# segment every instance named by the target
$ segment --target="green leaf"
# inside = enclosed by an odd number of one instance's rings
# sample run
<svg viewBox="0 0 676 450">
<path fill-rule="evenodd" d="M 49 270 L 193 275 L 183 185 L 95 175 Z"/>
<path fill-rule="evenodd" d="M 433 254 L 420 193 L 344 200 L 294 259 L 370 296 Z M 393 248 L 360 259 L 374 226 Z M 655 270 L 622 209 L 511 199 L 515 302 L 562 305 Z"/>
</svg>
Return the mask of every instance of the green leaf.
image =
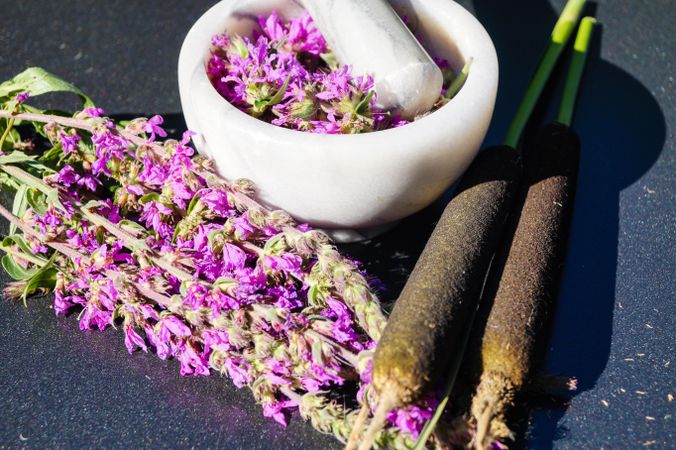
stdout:
<svg viewBox="0 0 676 450">
<path fill-rule="evenodd" d="M 172 236 L 172 238 L 171 243 L 174 244 L 175 243 L 177 239 L 183 231 L 184 226 L 184 222 L 185 218 L 183 220 L 179 221 L 175 228 L 175 230 Z"/>
<path fill-rule="evenodd" d="M 226 291 L 229 287 L 236 286 L 237 286 L 238 283 L 236 279 L 229 277 L 218 277 L 213 283 L 214 288 L 218 289 L 222 291 Z"/>
<path fill-rule="evenodd" d="M 19 218 L 22 218 L 27 209 L 28 205 L 26 196 L 27 196 L 28 187 L 25 185 L 21 185 L 17 191 L 15 195 L 12 210 L 13 215 Z M 9 230 L 10 235 L 16 232 L 17 227 L 15 223 L 10 223 Z"/>
<path fill-rule="evenodd" d="M 307 293 L 308 304 L 311 305 L 316 305 L 317 303 L 318 298 L 319 294 L 319 289 L 317 285 L 318 284 L 312 284 Z"/>
<path fill-rule="evenodd" d="M 48 205 L 51 205 L 65 212 L 67 212 L 67 211 L 63 204 L 61 203 L 58 189 L 54 188 L 49 190 L 49 192 L 46 197 L 46 201 Z"/>
<path fill-rule="evenodd" d="M 42 172 L 41 175 L 43 178 L 48 175 L 52 175 L 57 173 L 57 171 L 50 167 L 35 160 L 31 160 L 26 162 L 27 165 Z"/>
<path fill-rule="evenodd" d="M 222 230 L 213 230 L 208 233 L 207 238 L 209 247 L 215 254 L 221 251 L 224 244 L 226 240 L 225 235 Z"/>
<path fill-rule="evenodd" d="M 16 190 L 22 185 L 16 179 L 5 172 L 0 171 L 0 186 L 5 186 L 12 190 Z"/>
<path fill-rule="evenodd" d="M 8 133 L 5 140 L 2 144 L 2 151 L 6 152 L 12 150 L 16 144 L 21 143 L 21 136 L 19 132 L 13 127 Z M 0 123 L 0 135 L 4 134 L 7 127 L 8 120 L 2 120 Z"/>
<path fill-rule="evenodd" d="M 1 263 L 3 268 L 8 274 L 12 279 L 19 281 L 25 280 L 32 277 L 37 273 L 38 269 L 34 268 L 27 269 L 22 266 L 14 259 L 12 255 L 6 254 L 1 258 Z"/>
<path fill-rule="evenodd" d="M 263 255 L 278 255 L 282 253 L 286 248 L 286 241 L 283 237 L 283 234 L 278 234 L 269 239 L 265 244 L 263 248 Z"/>
<path fill-rule="evenodd" d="M 38 213 L 42 215 L 46 213 L 48 205 L 44 194 L 38 190 L 31 187 L 27 192 L 26 198 L 30 207 Z"/>
<path fill-rule="evenodd" d="M 277 104 L 282 101 L 284 95 L 288 87 L 290 80 L 291 74 L 289 74 L 286 79 L 282 87 L 277 91 L 275 95 L 266 102 L 268 106 L 272 106 Z"/>
<path fill-rule="evenodd" d="M 27 297 L 41 288 L 53 289 L 55 287 L 57 270 L 54 266 L 54 263 L 57 253 L 55 252 L 46 264 L 35 273 L 28 281 L 24 289 L 22 297 L 25 305 L 26 303 Z"/>
<path fill-rule="evenodd" d="M 336 71 L 339 67 L 339 63 L 337 59 L 337 58 L 333 52 L 326 52 L 328 53 L 324 53 L 320 54 L 320 58 L 325 62 L 331 71 Z"/>
<path fill-rule="evenodd" d="M 369 102 L 373 96 L 375 92 L 374 90 L 370 90 L 366 96 L 358 103 L 355 109 L 355 112 L 360 115 L 363 115 L 366 111 Z"/>
<path fill-rule="evenodd" d="M 464 84 L 469 74 L 470 69 L 474 60 L 471 56 L 466 62 L 462 69 L 454 79 L 447 90 L 444 98 L 452 99 L 458 92 Z"/>
<path fill-rule="evenodd" d="M 33 161 L 36 157 L 33 155 L 27 155 L 26 153 L 18 151 L 14 151 L 8 154 L 0 156 L 0 164 L 13 164 L 20 163 L 28 161 Z"/>
<path fill-rule="evenodd" d="M 139 199 L 139 203 L 143 204 L 147 203 L 151 201 L 156 201 L 156 202 L 160 200 L 160 196 L 157 192 L 153 192 L 143 196 Z"/>
<path fill-rule="evenodd" d="M 125 231 L 129 233 L 136 234 L 140 234 L 144 236 L 148 235 L 148 230 L 141 225 L 135 222 L 130 220 L 125 219 L 120 221 L 117 225 Z"/>
<path fill-rule="evenodd" d="M 104 207 L 108 205 L 104 202 L 100 200 L 90 200 L 81 208 L 88 210 L 93 209 L 91 208 Z"/>
<path fill-rule="evenodd" d="M 105 232 L 103 228 L 99 227 L 98 227 L 96 231 L 95 237 L 98 244 L 101 245 L 104 243 L 105 239 Z"/>
<path fill-rule="evenodd" d="M 189 216 L 192 212 L 198 203 L 200 199 L 200 195 L 201 191 L 197 191 L 191 200 L 189 204 L 186 212 L 186 216 Z"/>
<path fill-rule="evenodd" d="M 91 107 L 95 105 L 90 98 L 83 93 L 80 89 L 49 72 L 39 67 L 32 67 L 27 69 L 10 80 L 0 84 L 0 98 L 12 96 L 22 92 L 28 91 L 32 97 L 53 92 L 68 92 L 73 93 L 81 97 L 84 107 Z"/>
<path fill-rule="evenodd" d="M 184 297 L 187 295 L 188 283 L 184 281 L 185 282 L 182 282 L 179 288 L 180 295 L 183 297 Z"/>
<path fill-rule="evenodd" d="M 27 243 L 24 238 L 22 234 L 12 234 L 4 238 L 2 242 L 2 246 L 6 247 L 10 247 L 16 244 L 21 250 L 27 254 L 34 255 L 32 256 L 37 257 L 32 249 Z M 48 260 L 44 260 L 45 262 Z"/>
<path fill-rule="evenodd" d="M 284 45 L 287 39 L 287 37 L 285 34 L 282 39 L 272 48 L 276 51 L 277 51 Z"/>
</svg>

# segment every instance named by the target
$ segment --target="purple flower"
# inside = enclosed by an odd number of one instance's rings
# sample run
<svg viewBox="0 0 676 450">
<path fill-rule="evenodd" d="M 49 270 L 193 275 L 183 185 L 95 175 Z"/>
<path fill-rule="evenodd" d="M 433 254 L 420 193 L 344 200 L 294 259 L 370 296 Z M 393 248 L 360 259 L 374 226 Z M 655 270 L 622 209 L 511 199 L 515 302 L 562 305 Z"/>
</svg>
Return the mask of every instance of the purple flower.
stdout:
<svg viewBox="0 0 676 450">
<path fill-rule="evenodd" d="M 366 364 L 363 370 L 359 373 L 360 385 L 359 389 L 357 393 L 356 397 L 359 402 L 362 402 L 366 393 L 366 391 L 371 383 L 372 377 L 373 360 L 369 359 Z"/>
<path fill-rule="evenodd" d="M 238 269 L 242 269 L 246 263 L 246 256 L 245 252 L 238 247 L 228 243 L 223 246 L 223 257 L 224 269 L 228 271 L 234 271 Z"/>
<path fill-rule="evenodd" d="M 82 304 L 86 303 L 85 298 L 78 296 L 68 296 L 64 295 L 64 290 L 60 289 L 55 289 L 54 296 L 53 307 L 56 315 L 61 314 L 66 315 L 69 311 L 69 310 L 77 304 Z"/>
<path fill-rule="evenodd" d="M 226 352 L 230 350 L 231 346 L 229 341 L 227 331 L 214 330 L 208 329 L 203 332 L 203 337 L 204 347 L 205 351 L 210 350 L 210 351 L 215 350 Z"/>
<path fill-rule="evenodd" d="M 388 415 L 387 419 L 398 428 L 415 439 L 419 434 L 426 423 L 432 416 L 437 405 L 437 401 L 429 397 L 423 406 L 410 405 L 404 408 L 392 410 Z"/>
<path fill-rule="evenodd" d="M 186 208 L 187 202 L 191 200 L 194 196 L 195 192 L 187 186 L 184 180 L 179 177 L 171 179 L 168 184 L 172 194 L 172 199 L 178 207 L 182 208 Z"/>
<path fill-rule="evenodd" d="M 77 185 L 82 187 L 82 186 L 86 187 L 89 191 L 96 192 L 97 186 L 102 185 L 101 181 L 90 173 L 86 173 L 77 180 Z"/>
<path fill-rule="evenodd" d="M 132 326 L 125 326 L 125 345 L 131 355 L 137 347 L 142 349 L 143 351 L 147 353 L 147 347 L 144 340 L 141 336 L 137 334 Z"/>
<path fill-rule="evenodd" d="M 124 187 L 129 193 L 138 196 L 142 196 L 144 192 L 142 187 L 139 185 L 133 184 L 131 184 Z"/>
<path fill-rule="evenodd" d="M 108 311 L 102 311 L 97 307 L 90 303 L 88 303 L 80 320 L 80 329 L 85 330 L 91 330 L 95 327 L 101 330 L 103 330 L 112 324 L 112 312 Z"/>
<path fill-rule="evenodd" d="M 60 133 L 60 139 L 63 150 L 65 154 L 69 154 L 74 152 L 77 150 L 78 144 L 81 140 L 80 136 L 76 134 L 72 134 Z"/>
<path fill-rule="evenodd" d="M 50 205 L 44 214 L 26 213 L 27 222 L 46 237 L 65 244 L 84 254 L 66 263 L 55 290 L 54 310 L 59 315 L 81 306 L 80 328 L 101 330 L 122 321 L 125 345 L 129 352 L 154 350 L 161 359 L 173 357 L 180 361 L 181 375 L 209 375 L 211 370 L 228 373 L 237 387 L 252 386 L 267 416 L 285 425 L 289 409 L 299 405 L 285 397 L 281 388 L 288 386 L 301 395 L 308 391 L 324 397 L 326 390 L 353 380 L 349 359 L 335 349 L 357 353 L 376 345 L 364 332 L 368 326 L 341 297 L 341 280 L 322 259 L 325 253 L 312 254 L 318 243 L 308 226 L 297 226 L 297 231 L 307 234 L 308 242 L 290 234 L 280 235 L 285 220 L 282 214 L 245 211 L 230 188 L 213 181 L 200 170 L 209 170 L 208 161 L 191 158 L 194 151 L 188 146 L 189 132 L 179 141 L 133 144 L 124 133 L 147 134 L 151 141 L 165 134 L 160 116 L 135 121 L 136 126 L 119 130 L 108 118 L 90 119 L 104 112 L 78 113 L 73 119 L 86 122 L 93 132 L 77 135 L 68 129 L 57 135 L 63 156 L 56 166 L 59 171 L 48 179 L 69 188 L 62 201 L 65 211 Z M 286 24 L 277 17 L 267 18 L 263 26 L 266 34 L 251 42 L 246 39 L 217 38 L 213 50 L 214 66 L 233 97 L 268 100 L 289 79 L 281 100 L 265 113 L 284 116 L 284 126 L 311 129 L 315 126 L 338 131 L 358 127 L 351 110 L 373 84 L 369 77 L 352 78 L 347 69 L 331 77 L 314 74 L 297 59 L 300 52 L 303 60 L 312 60 L 314 51 L 326 45 L 307 14 Z M 149 245 L 151 251 L 131 251 L 106 227 L 97 226 L 78 212 L 78 202 L 101 196 L 103 203 L 91 209 Z M 323 306 L 308 305 L 309 273 L 316 264 L 326 268 L 319 285 L 336 297 L 322 296 Z M 418 410 L 406 410 L 390 418 L 405 430 L 416 430 L 429 405 L 425 404 Z M 360 366 L 359 393 L 363 396 L 371 375 Z M 48 251 L 38 238 L 28 236 L 27 244 L 39 251 Z M 173 275 L 161 262 L 165 261 L 189 273 Z M 279 252 L 273 237 L 284 238 L 288 247 Z M 184 211 L 192 198 L 200 201 L 189 215 Z M 334 91 L 337 97 L 318 99 L 315 94 Z M 96 195 L 82 194 L 78 186 L 97 191 Z M 311 329 L 325 336 L 321 340 L 306 332 Z M 301 110 L 307 100 L 319 108 Z"/>
<path fill-rule="evenodd" d="M 151 319 L 156 321 L 159 320 L 159 316 L 157 312 L 154 307 L 148 304 L 138 304 L 136 307 L 141 314 L 144 319 Z"/>
<path fill-rule="evenodd" d="M 366 74 L 352 76 L 350 67 L 345 65 L 335 68 L 329 61 L 326 55 L 331 55 L 325 40 L 307 12 L 285 23 L 275 11 L 268 15 L 259 17 L 260 34 L 254 33 L 253 41 L 246 37 L 221 35 L 214 35 L 211 41 L 214 45 L 207 63 L 208 76 L 216 89 L 226 100 L 245 112 L 278 126 L 320 134 L 361 133 L 402 126 L 409 122 L 395 117 L 377 107 L 373 76 Z M 444 70 L 448 63 L 438 57 L 435 62 Z M 289 83 L 279 99 L 277 94 L 285 83 Z"/>
<path fill-rule="evenodd" d="M 183 299 L 183 304 L 189 307 L 194 310 L 207 305 L 208 301 L 209 292 L 206 286 L 200 283 L 192 283 L 187 289 Z"/>
<path fill-rule="evenodd" d="M 296 19 L 292 19 L 289 23 L 289 40 L 295 51 L 304 51 L 317 56 L 327 51 L 326 42 L 320 31 L 316 28 L 311 17 L 308 12 L 304 12 L 301 16 Z"/>
<path fill-rule="evenodd" d="M 17 94 L 15 97 L 17 104 L 22 104 L 30 97 L 30 93 L 27 91 L 25 91 L 25 92 Z"/>
<path fill-rule="evenodd" d="M 171 214 L 172 210 L 160 202 L 154 201 L 150 201 L 144 204 L 142 213 L 140 219 L 145 221 L 145 225 L 150 227 L 162 236 L 169 236 L 173 234 L 173 231 L 169 225 L 164 222 L 165 218 Z"/>
<path fill-rule="evenodd" d="M 170 315 L 165 317 L 159 322 L 160 326 L 159 338 L 163 342 L 167 342 L 171 335 L 182 337 L 186 337 L 192 334 L 189 328 L 179 319 L 175 316 Z"/>
<path fill-rule="evenodd" d="M 89 107 L 84 109 L 84 113 L 88 116 L 92 118 L 100 117 L 104 114 L 104 110 L 101 108 L 93 107 Z"/>
<path fill-rule="evenodd" d="M 232 380 L 236 387 L 241 388 L 252 381 L 252 377 L 249 373 L 250 365 L 247 361 L 243 360 L 235 360 L 231 358 L 226 358 L 224 364 L 224 366 L 228 372 L 228 374 Z"/>
<path fill-rule="evenodd" d="M 303 376 L 301 382 L 303 386 L 308 392 L 313 393 L 320 391 L 321 387 L 321 383 L 315 379 L 305 376 Z"/>
<path fill-rule="evenodd" d="M 144 327 L 146 337 L 152 346 L 155 347 L 158 357 L 163 360 L 170 356 L 170 350 L 168 344 L 167 346 L 168 338 L 165 340 L 160 339 L 159 335 L 155 332 L 154 328 L 146 324 Z"/>
<path fill-rule="evenodd" d="M 53 208 L 48 210 L 42 215 L 35 215 L 35 222 L 38 227 L 43 234 L 51 233 L 58 234 L 57 228 L 62 225 L 62 221 Z"/>
<path fill-rule="evenodd" d="M 95 149 L 96 159 L 92 164 L 92 173 L 96 175 L 103 173 L 108 176 L 113 176 L 108 168 L 108 163 L 113 159 L 121 161 L 124 159 L 125 155 L 129 153 L 129 143 L 123 138 L 119 134 L 112 122 L 108 122 L 103 126 L 97 128 L 92 135 L 92 139 Z"/>
<path fill-rule="evenodd" d="M 114 286 L 112 279 L 107 279 L 99 288 L 99 294 L 98 298 L 101 305 L 105 307 L 107 310 L 111 311 L 115 309 L 115 304 L 119 297 L 118 293 Z"/>
<path fill-rule="evenodd" d="M 192 136 L 196 136 L 197 134 L 196 132 L 189 130 L 187 130 L 183 132 L 181 141 L 179 142 L 182 146 L 186 146 L 190 141 Z M 189 156 L 193 155 L 193 151 L 191 148 L 187 147 L 183 147 L 185 150 L 189 152 Z"/>
<path fill-rule="evenodd" d="M 160 127 L 164 121 L 163 117 L 159 115 L 156 115 L 149 119 L 148 119 L 143 128 L 147 133 L 150 133 L 150 137 L 149 141 L 154 141 L 156 136 L 157 135 L 161 137 L 166 137 L 167 135 L 166 131 Z"/>
<path fill-rule="evenodd" d="M 256 228 L 251 224 L 248 218 L 248 214 L 246 213 L 240 216 L 233 218 L 231 222 L 234 227 L 236 232 L 241 239 L 246 240 L 251 234 L 255 232 Z"/>
<path fill-rule="evenodd" d="M 263 413 L 265 417 L 272 417 L 275 421 L 279 423 L 286 428 L 287 425 L 287 420 L 286 415 L 283 410 L 287 408 L 291 408 L 297 406 L 295 402 L 291 400 L 284 400 L 286 401 L 269 402 L 263 403 Z"/>
<path fill-rule="evenodd" d="M 165 167 L 156 163 L 150 158 L 146 156 L 144 157 L 142 169 L 138 176 L 138 180 L 148 185 L 155 186 L 159 186 L 164 183 L 168 176 L 168 172 Z"/>
<path fill-rule="evenodd" d="M 208 376 L 209 374 L 208 360 L 198 353 L 189 342 L 185 342 L 181 347 L 181 350 L 178 354 L 178 358 L 181 364 L 181 369 L 180 371 L 182 376 L 191 375 L 197 376 L 200 375 Z"/>
<path fill-rule="evenodd" d="M 272 11 L 266 19 L 264 16 L 259 17 L 259 23 L 264 33 L 270 40 L 278 43 L 282 41 L 286 38 L 286 31 L 276 11 Z"/>
<path fill-rule="evenodd" d="M 301 266 L 303 261 L 301 257 L 297 255 L 289 253 L 285 253 L 278 256 L 273 255 L 265 256 L 264 263 L 267 268 L 277 271 L 283 271 L 300 276 L 302 276 Z"/>
<path fill-rule="evenodd" d="M 206 191 L 200 195 L 200 200 L 206 205 L 215 213 L 219 216 L 223 217 L 227 216 L 230 209 L 228 202 L 227 193 L 221 190 L 215 190 L 211 189 Z"/>
<path fill-rule="evenodd" d="M 66 165 L 52 178 L 55 182 L 59 183 L 66 187 L 70 187 L 71 185 L 75 184 L 79 181 L 81 177 L 77 174 L 75 170 L 72 166 Z"/>
<path fill-rule="evenodd" d="M 225 48 L 228 47 L 229 43 L 229 39 L 227 33 L 222 33 L 224 34 L 219 34 L 212 36 L 212 45 L 216 47 L 221 47 Z"/>
<path fill-rule="evenodd" d="M 102 204 L 96 208 L 96 212 L 106 217 L 110 221 L 116 224 L 122 220 L 120 213 L 120 208 L 116 205 L 113 204 L 112 200 L 107 199 L 102 201 Z"/>
</svg>

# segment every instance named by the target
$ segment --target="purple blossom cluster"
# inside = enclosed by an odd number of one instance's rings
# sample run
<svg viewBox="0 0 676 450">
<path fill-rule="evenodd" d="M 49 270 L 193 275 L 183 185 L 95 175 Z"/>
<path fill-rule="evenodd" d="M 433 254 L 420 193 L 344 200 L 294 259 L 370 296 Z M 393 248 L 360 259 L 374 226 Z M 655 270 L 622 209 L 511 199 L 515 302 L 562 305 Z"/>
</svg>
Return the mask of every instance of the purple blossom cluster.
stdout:
<svg viewBox="0 0 676 450">
<path fill-rule="evenodd" d="M 373 78 L 369 75 L 354 76 L 349 65 L 339 67 L 327 46 L 326 42 L 307 12 L 284 23 L 275 11 L 268 16 L 259 18 L 260 31 L 256 31 L 251 39 L 242 36 L 222 34 L 213 36 L 211 53 L 207 63 L 207 72 L 216 90 L 230 103 L 251 115 L 279 126 L 302 131 L 327 134 L 343 134 L 368 132 L 406 125 L 407 121 L 383 111 L 376 106 L 376 97 Z"/>
<path fill-rule="evenodd" d="M 129 352 L 140 350 L 180 361 L 182 375 L 209 375 L 213 370 L 229 376 L 237 387 L 250 387 L 266 416 L 286 425 L 289 411 L 296 409 L 318 429 L 345 440 L 355 419 L 357 402 L 374 403 L 370 382 L 371 354 L 386 322 L 380 306 L 359 264 L 339 254 L 323 233 L 295 223 L 285 212 L 265 209 L 252 200 L 253 188 L 246 179 L 227 184 L 212 171 L 210 161 L 196 155 L 189 145 L 190 131 L 180 140 L 156 141 L 166 135 L 161 116 L 134 119 L 122 127 L 107 118 L 99 108 L 88 108 L 71 118 L 33 114 L 31 120 L 46 123 L 41 129 L 53 146 L 39 156 L 42 163 L 31 170 L 43 170 L 40 179 L 14 165 L 10 175 L 45 196 L 41 202 L 34 201 L 18 218 L 1 207 L 2 214 L 19 226 L 26 244 L 35 256 L 21 258 L 21 244 L 10 250 L 22 268 L 43 273 L 54 263 L 54 310 L 58 315 L 77 311 L 82 330 L 100 330 L 121 325 Z M 381 434 L 382 446 L 409 447 L 436 406 L 432 399 L 424 404 L 399 410 L 390 415 L 391 426 Z M 265 25 L 289 48 L 307 52 L 322 51 L 321 38 L 304 18 L 288 28 L 273 20 Z M 357 398 L 337 400 L 333 394 L 339 386 L 353 386 Z M 8 293 L 26 291 L 29 282 L 23 281 L 8 287 Z"/>
</svg>

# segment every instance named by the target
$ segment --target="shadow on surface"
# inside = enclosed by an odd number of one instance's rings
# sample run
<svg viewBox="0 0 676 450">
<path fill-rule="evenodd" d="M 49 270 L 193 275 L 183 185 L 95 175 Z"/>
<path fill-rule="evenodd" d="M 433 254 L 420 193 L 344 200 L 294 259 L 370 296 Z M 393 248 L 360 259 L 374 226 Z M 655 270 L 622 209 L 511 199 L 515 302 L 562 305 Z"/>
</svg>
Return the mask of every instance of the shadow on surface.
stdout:
<svg viewBox="0 0 676 450">
<path fill-rule="evenodd" d="M 579 379 L 579 391 L 591 390 L 606 367 L 610 351 L 615 295 L 619 226 L 619 197 L 622 190 L 633 183 L 649 170 L 661 153 L 666 135 L 666 126 L 663 114 L 651 93 L 632 75 L 602 59 L 600 53 L 601 27 L 596 32 L 579 98 L 573 127 L 581 138 L 582 150 L 576 200 L 565 268 L 545 366 L 550 373 L 572 375 Z M 558 14 L 547 1 L 531 0 L 520 2 L 504 2 L 500 0 L 460 1 L 471 8 L 491 35 L 500 59 L 500 82 L 494 118 L 485 141 L 486 145 L 498 143 L 502 140 L 532 71 L 542 53 L 544 45 Z M 382 296 L 385 306 L 389 309 L 403 287 L 450 195 L 450 191 L 443 198 L 424 210 L 402 221 L 395 229 L 376 238 L 362 243 L 342 245 L 341 249 L 363 262 L 368 272 L 381 280 L 387 290 Z M 552 448 L 568 431 L 558 424 L 566 409 L 547 404 L 533 410 L 527 435 L 520 438 L 517 446 L 542 449 Z M 165 126 L 178 138 L 185 127 L 181 113 L 165 114 Z M 551 121 L 553 108 L 538 108 L 535 122 Z M 550 88 L 545 94 L 544 101 L 557 107 L 559 100 L 556 90 Z M 558 79 L 562 78 L 559 68 Z"/>
<path fill-rule="evenodd" d="M 619 224 L 619 197 L 622 190 L 633 183 L 649 170 L 661 153 L 666 138 L 666 123 L 660 107 L 649 91 L 632 75 L 602 59 L 600 52 L 602 28 L 597 28 L 579 98 L 573 127 L 581 138 L 582 150 L 574 214 L 557 310 L 553 320 L 550 346 L 545 365 L 549 373 L 577 376 L 579 392 L 591 389 L 606 367 L 610 351 L 615 295 Z M 473 5 L 475 13 L 491 35 L 500 59 L 500 82 L 494 118 L 485 142 L 492 145 L 502 140 L 533 69 L 542 53 L 545 41 L 558 15 L 547 2 L 533 0 L 521 2 L 505 2 L 498 0 L 474 0 Z M 341 246 L 345 251 L 363 261 L 368 271 L 382 280 L 388 290 L 383 297 L 386 304 L 393 302 L 399 294 L 448 198 L 448 194 L 429 208 L 403 221 L 392 231 L 369 241 Z M 565 412 L 563 407 L 545 405 L 532 411 L 529 433 L 522 433 L 517 446 L 542 449 L 553 448 L 556 440 L 563 438 L 568 431 L 558 425 Z M 558 108 L 559 98 L 555 89 L 548 89 L 542 100 L 555 108 L 538 108 L 534 123 L 553 119 L 552 111 Z M 559 67 L 558 79 L 562 78 Z"/>
</svg>

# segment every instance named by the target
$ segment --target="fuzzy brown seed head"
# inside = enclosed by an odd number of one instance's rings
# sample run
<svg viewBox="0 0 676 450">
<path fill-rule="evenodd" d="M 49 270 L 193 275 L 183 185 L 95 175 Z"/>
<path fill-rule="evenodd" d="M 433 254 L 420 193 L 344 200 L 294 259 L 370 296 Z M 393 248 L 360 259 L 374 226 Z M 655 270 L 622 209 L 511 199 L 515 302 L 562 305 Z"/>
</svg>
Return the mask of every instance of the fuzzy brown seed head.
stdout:
<svg viewBox="0 0 676 450">
<path fill-rule="evenodd" d="M 394 364 L 385 366 L 379 365 L 374 366 L 372 377 L 373 385 L 379 395 L 383 395 L 388 392 L 392 392 L 397 401 L 396 406 L 399 406 L 412 403 L 417 399 L 418 393 L 422 388 L 420 381 L 421 376 L 415 365 L 410 363 L 415 359 L 404 355 L 384 355 L 385 358 L 391 358 Z"/>
<path fill-rule="evenodd" d="M 481 352 L 482 366 L 489 367 L 493 370 L 499 371 L 503 376 L 510 380 L 512 385 L 519 388 L 523 385 L 528 369 L 525 362 L 521 358 L 521 352 L 510 346 L 509 342 L 499 339 L 492 335 L 487 335 L 484 340 L 481 347 Z"/>
<path fill-rule="evenodd" d="M 377 348 L 374 360 L 373 375 L 374 386 L 380 393 L 389 380 L 401 401 L 408 403 L 415 401 L 437 386 L 440 379 L 446 372 L 450 360 L 458 354 L 462 333 L 470 313 L 476 305 L 488 264 L 501 234 L 502 226 L 508 214 L 519 173 L 518 155 L 512 148 L 502 146 L 487 149 L 478 156 L 458 188 L 458 193 L 446 208 L 415 267 L 394 308 Z"/>
<path fill-rule="evenodd" d="M 485 372 L 482 376 L 471 406 L 471 412 L 476 424 L 476 444 L 478 449 L 489 449 L 494 441 L 503 441 L 512 437 L 512 433 L 506 425 L 505 414 L 514 404 L 514 400 L 518 389 L 503 374 L 492 372 Z"/>
</svg>

